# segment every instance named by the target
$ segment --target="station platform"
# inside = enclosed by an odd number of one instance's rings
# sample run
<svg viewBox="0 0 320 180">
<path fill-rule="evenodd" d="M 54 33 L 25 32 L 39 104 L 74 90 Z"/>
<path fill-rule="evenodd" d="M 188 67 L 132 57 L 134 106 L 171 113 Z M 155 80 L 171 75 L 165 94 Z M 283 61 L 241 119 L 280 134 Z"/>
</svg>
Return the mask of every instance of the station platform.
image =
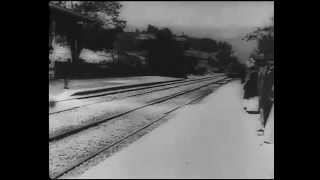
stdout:
<svg viewBox="0 0 320 180">
<path fill-rule="evenodd" d="M 49 81 L 49 99 L 62 99 L 72 95 L 72 94 L 80 92 L 92 91 L 94 90 L 112 88 L 117 87 L 134 85 L 141 84 L 145 84 L 157 82 L 162 82 L 178 80 L 181 78 L 177 78 L 158 76 L 135 76 L 133 77 L 122 77 L 110 78 L 88 79 L 72 79 L 68 80 L 68 85 L 69 89 L 64 89 L 64 81 L 63 79 L 53 80 Z"/>
<path fill-rule="evenodd" d="M 187 179 L 196 178 L 256 178 L 269 179 L 273 178 L 274 158 L 274 144 L 263 144 L 265 137 L 257 135 L 256 131 L 259 127 L 259 115 L 252 115 L 248 114 L 243 110 L 242 99 L 243 93 L 242 86 L 239 81 L 233 81 L 224 85 L 197 104 L 187 106 L 177 111 L 171 119 L 152 131 L 128 146 L 87 171 L 78 177 L 73 178 L 86 179 L 92 179 L 161 178 L 183 178 Z"/>
<path fill-rule="evenodd" d="M 57 101 L 67 99 L 71 96 L 81 94 L 83 95 L 98 92 L 96 91 L 104 92 L 109 90 L 113 90 L 140 86 L 147 85 L 153 85 L 158 83 L 173 82 L 185 79 L 184 78 L 180 78 L 160 76 L 134 76 L 130 77 L 115 77 L 111 78 L 89 79 L 72 79 L 68 80 L 68 89 L 64 89 L 64 79 L 53 80 L 49 81 L 49 100 L 53 100 Z M 210 74 L 202 76 L 198 76 L 190 75 L 186 78 L 190 79 L 197 78 L 202 78 L 214 76 L 222 76 L 224 73 L 213 73 L 215 74 Z"/>
</svg>

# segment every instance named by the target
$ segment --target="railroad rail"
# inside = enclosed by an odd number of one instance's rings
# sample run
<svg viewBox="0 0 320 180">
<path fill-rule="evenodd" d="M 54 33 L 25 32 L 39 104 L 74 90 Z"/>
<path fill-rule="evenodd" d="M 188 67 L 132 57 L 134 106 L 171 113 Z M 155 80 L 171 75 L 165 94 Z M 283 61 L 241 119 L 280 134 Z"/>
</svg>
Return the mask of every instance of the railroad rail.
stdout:
<svg viewBox="0 0 320 180">
<path fill-rule="evenodd" d="M 108 102 L 105 100 L 95 100 L 91 98 L 94 98 L 101 97 L 110 95 L 123 94 L 121 93 L 136 92 L 137 94 L 121 97 L 124 98 L 131 97 L 135 96 L 144 95 L 146 94 L 178 87 L 187 85 L 189 84 L 183 84 L 186 83 L 191 82 L 190 84 L 193 82 L 197 82 L 208 79 L 216 78 L 222 76 L 212 76 L 214 77 L 209 77 L 193 79 L 181 80 L 177 80 L 166 82 L 160 82 L 152 84 L 144 85 L 140 85 L 143 87 L 126 88 L 125 86 L 124 88 L 116 87 L 116 91 L 110 88 L 109 87 L 107 92 L 99 93 L 95 93 L 90 95 L 84 96 L 79 96 L 73 95 L 71 95 L 76 97 L 74 97 L 56 101 L 56 103 L 69 101 L 83 99 L 89 99 L 87 102 L 85 101 L 82 102 L 82 105 L 77 105 L 69 107 L 64 109 L 58 110 L 51 112 L 49 112 L 49 115 L 51 115 L 76 109 L 82 107 L 94 104 L 104 102 Z M 146 91 L 148 92 L 139 93 L 139 91 L 144 90 L 155 88 L 160 88 L 158 87 L 163 87 L 165 88 Z M 111 100 L 119 99 L 120 98 L 115 98 Z M 177 85 L 175 86 L 169 87 L 172 85 Z M 99 92 L 97 89 L 95 92 Z"/>
<path fill-rule="evenodd" d="M 91 123 L 72 129 L 59 133 L 57 133 L 49 134 L 49 142 L 56 141 L 61 139 L 72 135 L 100 124 L 119 117 L 138 110 L 155 104 L 159 104 L 160 103 L 176 97 L 183 94 L 194 91 L 208 85 L 204 85 L 196 88 L 195 89 L 187 90 L 180 92 L 172 94 L 152 100 L 143 105 L 133 108 L 124 112 L 119 113 L 106 118 L 101 119 Z M 214 77 L 212 78 L 213 77 L 204 79 L 200 80 L 202 81 L 193 82 L 188 84 L 196 84 L 201 82 L 210 81 L 214 79 Z M 134 96 L 143 95 L 152 92 L 146 92 L 148 93 L 143 93 L 134 95 Z M 219 80 L 213 83 L 217 84 L 226 79 Z M 172 87 L 168 88 L 165 89 L 167 89 L 174 88 Z M 187 84 L 183 84 L 184 86 Z M 183 85 L 178 85 L 181 86 Z M 156 91 L 151 91 L 154 92 Z M 97 103 L 92 103 L 95 104 Z"/>
<path fill-rule="evenodd" d="M 191 104 L 195 102 L 204 97 L 204 95 L 198 95 L 198 96 L 191 100 L 186 103 L 183 104 L 168 111 L 162 116 L 161 117 L 151 121 L 151 122 L 136 129 L 135 130 L 124 137 L 118 139 L 111 143 L 111 144 L 104 147 L 95 152 L 94 152 L 80 161 L 64 169 L 63 171 L 59 172 L 53 173 L 51 178 L 55 179 L 63 176 L 69 173 L 97 156 L 105 151 L 106 151 L 120 144 L 126 140 L 127 139 L 135 135 L 161 120 L 167 116 L 171 113 L 189 104 Z M 226 78 L 213 82 L 207 83 L 204 85 L 181 92 L 170 95 L 159 100 L 143 106 L 139 108 L 139 109 L 169 100 L 182 95 L 189 93 L 194 92 L 202 88 L 209 86 L 213 84 L 223 84 L 231 80 L 230 78 Z M 90 125 L 90 127 L 98 125 L 99 124 L 107 121 L 107 119 L 100 122 Z M 84 127 L 82 130 L 90 128 L 88 127 Z M 126 113 L 126 114 L 131 112 L 133 111 L 131 111 Z"/>
</svg>

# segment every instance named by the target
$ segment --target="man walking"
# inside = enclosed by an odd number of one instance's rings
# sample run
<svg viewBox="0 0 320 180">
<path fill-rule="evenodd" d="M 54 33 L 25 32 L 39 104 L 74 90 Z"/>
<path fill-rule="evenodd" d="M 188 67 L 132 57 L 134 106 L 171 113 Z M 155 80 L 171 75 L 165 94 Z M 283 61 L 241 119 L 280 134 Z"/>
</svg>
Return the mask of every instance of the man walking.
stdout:
<svg viewBox="0 0 320 180">
<path fill-rule="evenodd" d="M 248 114 L 256 114 L 260 113 L 258 111 L 258 84 L 257 86 L 258 78 L 258 73 L 257 68 L 255 64 L 255 60 L 252 58 L 250 58 L 247 63 L 246 65 L 247 67 L 246 75 L 244 87 L 244 97 L 243 95 L 244 101 L 244 108 Z"/>
<path fill-rule="evenodd" d="M 68 78 L 71 78 L 69 77 L 70 75 L 71 66 L 70 68 L 71 65 L 71 61 L 72 60 L 68 59 L 64 69 L 64 89 L 69 89 L 69 85 Z"/>
</svg>

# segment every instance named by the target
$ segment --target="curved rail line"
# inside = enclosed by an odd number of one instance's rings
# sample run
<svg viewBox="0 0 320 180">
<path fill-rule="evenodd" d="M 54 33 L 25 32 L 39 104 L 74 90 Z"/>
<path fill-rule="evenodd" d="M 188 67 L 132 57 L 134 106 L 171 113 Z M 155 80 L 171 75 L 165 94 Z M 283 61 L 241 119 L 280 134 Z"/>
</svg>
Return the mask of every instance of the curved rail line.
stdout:
<svg viewBox="0 0 320 180">
<path fill-rule="evenodd" d="M 172 112 L 177 110 L 187 105 L 197 101 L 202 98 L 203 98 L 203 95 L 200 95 L 194 99 L 167 112 L 161 117 L 147 124 L 142 127 L 138 128 L 128 135 L 117 140 L 110 145 L 107 146 L 102 148 L 99 150 L 93 153 L 89 156 L 79 162 L 74 165 L 67 168 L 63 171 L 54 175 L 53 179 L 59 178 L 75 169 L 91 159 L 92 159 L 101 153 L 123 142 L 130 137 L 136 134 L 149 127 L 155 123 L 161 120 L 166 117 L 166 116 Z M 218 82 L 225 81 L 228 79 L 230 80 L 230 78 L 224 78 L 216 82 L 212 82 L 202 86 L 183 92 L 168 99 L 167 100 L 168 100 L 178 96 L 192 92 L 207 86 L 209 86 Z M 162 102 L 165 101 L 167 101 L 166 100 L 162 100 Z"/>
<path fill-rule="evenodd" d="M 198 87 L 196 88 L 191 90 L 187 90 L 180 92 L 168 95 L 168 96 L 161 97 L 147 102 L 147 104 L 140 106 L 124 112 L 111 116 L 107 118 L 102 119 L 89 124 L 83 125 L 83 126 L 60 133 L 55 134 L 50 136 L 50 133 L 49 136 L 49 142 L 56 141 L 69 136 L 75 134 L 84 130 L 98 125 L 102 123 L 106 122 L 110 120 L 127 114 L 149 106 L 163 102 L 183 94 L 199 89 L 200 88 Z M 225 78 L 211 83 L 218 84 L 222 81 L 228 78 Z M 212 77 L 211 79 L 209 79 L 201 81 L 201 82 L 205 81 L 209 81 L 213 79 Z M 201 89 L 203 87 L 201 86 L 200 86 Z M 196 83 L 200 83 L 198 82 L 200 81 L 196 82 Z M 194 84 L 196 84 L 195 83 L 191 83 Z"/>
</svg>

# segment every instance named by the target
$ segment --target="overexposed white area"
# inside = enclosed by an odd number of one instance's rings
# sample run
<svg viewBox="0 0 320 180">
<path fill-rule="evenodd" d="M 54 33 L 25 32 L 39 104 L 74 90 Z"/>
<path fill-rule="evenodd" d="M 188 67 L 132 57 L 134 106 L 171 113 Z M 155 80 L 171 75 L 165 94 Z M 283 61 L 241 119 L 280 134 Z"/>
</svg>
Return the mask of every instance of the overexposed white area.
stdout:
<svg viewBox="0 0 320 180">
<path fill-rule="evenodd" d="M 107 159 L 96 166 L 90 169 L 78 178 L 153 178 L 273 178 L 273 145 L 260 145 L 263 140 L 256 135 L 257 121 L 256 116 L 250 116 L 243 111 L 243 107 L 241 103 L 242 97 L 242 87 L 239 81 L 235 81 L 221 87 L 215 92 L 209 96 L 200 104 L 188 106 L 181 110 L 170 120 L 135 142 Z"/>
<path fill-rule="evenodd" d="M 112 55 L 111 52 L 101 51 L 93 51 L 89 49 L 85 49 L 85 48 L 81 50 L 79 57 L 85 61 L 91 63 L 100 63 L 105 62 L 105 63 L 114 61 L 113 60 L 113 58 L 118 58 L 117 54 Z M 57 43 L 53 43 L 53 50 L 51 54 L 49 54 L 49 58 L 53 61 L 65 62 L 69 59 L 71 59 L 71 51 L 69 46 L 64 44 Z"/>
<path fill-rule="evenodd" d="M 81 53 L 80 54 L 80 58 L 86 61 L 86 62 L 93 63 L 110 62 L 114 61 L 113 60 L 112 54 L 110 52 L 100 51 L 94 51 L 87 49 L 82 49 Z M 118 55 L 114 54 L 114 58 L 117 58 L 117 56 Z"/>
<path fill-rule="evenodd" d="M 65 62 L 68 60 L 66 59 L 71 59 L 71 54 L 70 47 L 66 45 L 64 45 L 57 43 L 53 43 L 53 50 L 51 54 L 49 54 L 49 58 L 53 61 Z"/>
</svg>

